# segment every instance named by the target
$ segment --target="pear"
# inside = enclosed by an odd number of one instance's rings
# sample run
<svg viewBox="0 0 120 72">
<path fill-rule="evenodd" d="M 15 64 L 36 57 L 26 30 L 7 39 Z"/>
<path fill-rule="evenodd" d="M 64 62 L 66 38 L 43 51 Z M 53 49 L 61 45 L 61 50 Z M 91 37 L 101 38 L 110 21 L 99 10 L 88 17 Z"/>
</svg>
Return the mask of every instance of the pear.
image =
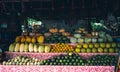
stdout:
<svg viewBox="0 0 120 72">
<path fill-rule="evenodd" d="M 11 52 L 13 52 L 15 47 L 16 46 L 12 43 L 11 45 L 10 43 L 9 50 Z"/>
<path fill-rule="evenodd" d="M 18 52 L 20 48 L 20 44 L 18 43 L 16 43 L 14 51 L 17 52 Z"/>
<path fill-rule="evenodd" d="M 29 43 L 29 52 L 33 52 L 34 51 L 34 47 L 32 43 Z"/>
<path fill-rule="evenodd" d="M 24 52 L 28 52 L 29 50 L 29 44 L 27 43 L 25 43 L 25 47 Z"/>
<path fill-rule="evenodd" d="M 24 43 L 21 43 L 20 46 L 20 52 L 24 52 L 24 47 L 25 49 Z"/>
<path fill-rule="evenodd" d="M 40 45 L 38 49 L 39 52 L 42 53 L 43 53 L 45 49 L 43 45 Z"/>
<path fill-rule="evenodd" d="M 34 44 L 34 52 L 38 52 L 38 49 L 37 44 Z"/>
<path fill-rule="evenodd" d="M 46 45 L 45 48 L 45 53 L 49 53 L 51 48 L 51 46 L 50 45 Z"/>
</svg>

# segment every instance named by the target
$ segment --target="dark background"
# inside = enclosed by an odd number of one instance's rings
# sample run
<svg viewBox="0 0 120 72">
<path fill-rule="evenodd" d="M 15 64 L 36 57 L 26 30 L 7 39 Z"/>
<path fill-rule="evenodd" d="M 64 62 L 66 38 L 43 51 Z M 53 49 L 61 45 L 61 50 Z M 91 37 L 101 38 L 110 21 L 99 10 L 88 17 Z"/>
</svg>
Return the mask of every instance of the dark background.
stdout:
<svg viewBox="0 0 120 72">
<path fill-rule="evenodd" d="M 64 20 L 69 24 L 75 24 L 76 20 L 84 19 L 88 19 L 88 21 L 92 18 L 96 18 L 98 20 L 103 19 L 107 19 L 108 14 L 112 12 L 115 17 L 120 17 L 120 0 L 0 0 L 0 25 L 4 23 L 5 23 L 9 26 L 6 28 L 0 28 L 0 44 L 4 44 L 12 42 L 16 36 L 21 35 L 21 26 L 22 24 L 26 24 L 26 22 L 25 22 L 27 17 L 30 17 L 42 20 Z"/>
<path fill-rule="evenodd" d="M 104 18 L 102 19 L 106 18 L 107 14 L 112 12 L 115 16 L 120 16 L 120 0 L 1 0 L 0 3 L 0 15 L 6 14 L 9 15 L 17 15 L 19 12 L 23 17 L 23 18 L 27 16 L 33 16 L 37 18 L 48 19 L 61 19 L 76 18 L 78 19 L 83 18 L 81 19 L 85 18 L 89 18 L 93 17 L 100 18 Z"/>
</svg>

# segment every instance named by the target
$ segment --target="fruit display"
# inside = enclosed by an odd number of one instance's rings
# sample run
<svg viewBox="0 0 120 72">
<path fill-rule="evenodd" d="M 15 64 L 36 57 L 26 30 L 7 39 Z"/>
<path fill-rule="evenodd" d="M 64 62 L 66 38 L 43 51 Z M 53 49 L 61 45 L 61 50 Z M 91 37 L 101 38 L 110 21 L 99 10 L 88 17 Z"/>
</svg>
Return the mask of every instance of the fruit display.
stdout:
<svg viewBox="0 0 120 72">
<path fill-rule="evenodd" d="M 12 43 L 11 45 L 10 43 L 9 50 L 11 52 L 36 52 L 45 53 L 43 52 L 47 53 L 50 52 L 51 48 L 51 45 L 47 44 L 45 45 L 41 44 L 37 44 L 33 43 L 35 44 L 31 43 Z"/>
<path fill-rule="evenodd" d="M 68 65 L 72 66 L 70 65 L 75 66 L 86 66 L 84 65 L 91 66 L 99 66 L 97 65 L 102 66 L 111 66 L 115 65 L 115 64 L 117 60 L 117 56 L 111 55 L 99 55 L 93 56 L 87 59 L 83 58 L 78 54 L 72 53 L 70 53 L 65 55 L 61 54 L 57 56 L 54 56 L 50 58 L 43 60 L 38 60 L 37 58 L 33 58 L 21 56 L 18 56 L 12 59 L 6 60 L 8 61 L 3 61 L 2 64 L 5 65 Z"/>
<path fill-rule="evenodd" d="M 51 53 L 49 52 L 53 53 L 68 52 L 85 53 L 117 53 L 119 50 L 119 43 L 88 43 L 78 44 L 74 45 L 74 46 L 69 44 L 63 43 L 57 43 L 52 45 L 48 44 L 31 43 L 11 43 L 9 46 L 9 51 L 12 52 L 36 52 L 45 53 L 43 52 L 47 53 Z"/>
<path fill-rule="evenodd" d="M 51 52 L 55 53 L 56 51 L 56 53 L 65 52 L 73 52 L 74 50 L 73 46 L 71 46 L 67 44 L 62 43 L 59 43 L 55 44 L 51 50 Z"/>
<path fill-rule="evenodd" d="M 119 43 L 93 43 L 95 44 L 91 43 L 86 43 L 82 44 L 77 44 L 75 48 L 75 52 L 80 53 L 118 53 L 119 49 L 120 48 L 116 45 L 119 45 Z"/>
<path fill-rule="evenodd" d="M 88 59 L 85 59 L 79 56 L 79 54 L 72 54 L 62 55 L 62 54 L 58 56 L 55 56 L 46 60 L 41 61 L 41 63 L 39 64 L 44 65 L 65 65 L 80 66 L 86 66 L 84 65 L 91 66 L 99 66 L 97 65 L 102 66 L 110 66 L 115 65 L 115 64 L 117 60 L 117 56 L 111 55 L 97 55 L 92 57 Z"/>
<path fill-rule="evenodd" d="M 12 59 L 6 60 L 8 61 L 3 61 L 2 64 L 5 65 L 40 65 L 40 61 L 36 58 L 31 58 L 22 56 L 18 56 Z"/>
<path fill-rule="evenodd" d="M 105 66 L 112 66 L 116 64 L 117 62 L 117 56 L 111 55 L 95 55 L 97 56 L 93 56 L 89 59 L 86 59 L 86 63 L 88 63 L 85 65 L 98 66 L 96 65 L 100 66 L 102 65 Z"/>
<path fill-rule="evenodd" d="M 69 43 L 69 39 L 65 36 L 64 36 L 60 33 L 55 33 L 50 36 L 51 37 L 45 38 L 45 43 Z"/>
<path fill-rule="evenodd" d="M 58 56 L 55 56 L 46 60 L 41 61 L 41 65 L 74 65 L 77 66 L 75 65 L 84 66 L 85 64 L 85 60 L 81 58 L 78 54 L 72 54 L 62 55 L 62 54 Z"/>
<path fill-rule="evenodd" d="M 42 35 L 38 35 L 37 37 L 25 36 L 18 36 L 15 38 L 15 42 L 18 43 L 25 43 L 23 42 L 32 43 L 40 43 L 40 44 L 44 43 L 44 36 Z"/>
</svg>

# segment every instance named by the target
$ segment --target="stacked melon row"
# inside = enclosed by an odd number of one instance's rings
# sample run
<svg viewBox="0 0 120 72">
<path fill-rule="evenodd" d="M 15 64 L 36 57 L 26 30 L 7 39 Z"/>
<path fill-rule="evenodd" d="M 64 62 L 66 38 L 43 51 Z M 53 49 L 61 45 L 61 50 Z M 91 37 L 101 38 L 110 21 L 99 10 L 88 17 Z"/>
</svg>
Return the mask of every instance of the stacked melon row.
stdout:
<svg viewBox="0 0 120 72">
<path fill-rule="evenodd" d="M 41 52 L 39 53 L 47 52 L 45 53 L 50 52 L 50 50 L 51 46 L 49 45 L 38 44 L 28 43 L 12 43 L 11 45 L 10 43 L 9 50 L 11 52 Z"/>
<path fill-rule="evenodd" d="M 120 47 L 120 43 L 96 43 L 92 44 L 94 43 L 89 44 L 87 43 L 81 44 L 77 44 L 76 46 L 63 43 L 58 43 L 53 45 L 53 46 L 49 44 L 45 44 L 33 43 L 12 43 L 11 45 L 10 43 L 9 50 L 11 52 L 39 52 L 43 53 L 45 52 L 49 53 L 47 52 L 56 53 L 64 53 L 68 52 L 69 54 L 69 52 L 82 53 L 116 53 L 118 52 Z"/>
</svg>

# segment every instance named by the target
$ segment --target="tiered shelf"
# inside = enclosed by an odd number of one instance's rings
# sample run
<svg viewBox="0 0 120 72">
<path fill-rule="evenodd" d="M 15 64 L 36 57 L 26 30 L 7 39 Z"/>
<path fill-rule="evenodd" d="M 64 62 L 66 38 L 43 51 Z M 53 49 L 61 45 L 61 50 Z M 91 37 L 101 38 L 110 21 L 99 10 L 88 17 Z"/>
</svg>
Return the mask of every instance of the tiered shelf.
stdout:
<svg viewBox="0 0 120 72">
<path fill-rule="evenodd" d="M 17 56 L 25 56 L 33 58 L 37 58 L 41 60 L 46 59 L 47 59 L 56 55 L 64 54 L 68 54 L 66 53 L 38 53 L 24 52 L 4 52 L 6 53 L 6 57 L 9 59 L 13 58 Z M 95 55 L 118 55 L 118 53 L 79 53 L 80 56 L 84 58 L 88 58 Z"/>
</svg>

